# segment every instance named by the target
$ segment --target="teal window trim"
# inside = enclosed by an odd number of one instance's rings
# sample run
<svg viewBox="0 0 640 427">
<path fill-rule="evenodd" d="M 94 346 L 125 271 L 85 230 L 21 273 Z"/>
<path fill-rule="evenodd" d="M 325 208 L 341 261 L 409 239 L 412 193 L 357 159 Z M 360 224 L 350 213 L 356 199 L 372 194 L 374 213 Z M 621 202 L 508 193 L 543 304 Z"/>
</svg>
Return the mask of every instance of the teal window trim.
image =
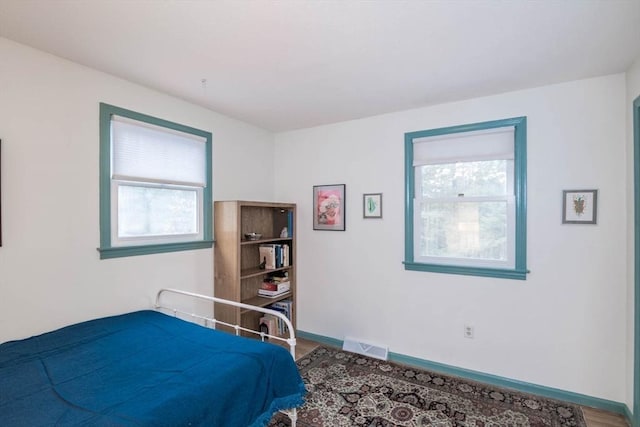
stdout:
<svg viewBox="0 0 640 427">
<path fill-rule="evenodd" d="M 634 175 L 634 281 L 634 353 L 633 374 L 634 378 L 633 387 L 633 413 L 630 424 L 634 427 L 640 427 L 640 96 L 633 101 L 633 121 Z"/>
<path fill-rule="evenodd" d="M 527 132 L 525 116 L 506 119 L 405 133 L 405 258 L 404 265 L 407 270 L 490 277 L 525 280 L 528 272 L 526 265 L 526 139 Z M 449 134 L 484 130 L 503 127 L 511 126 L 515 127 L 514 140 L 514 179 L 515 213 L 515 268 L 508 269 L 460 266 L 415 262 L 414 255 L 414 230 L 413 217 L 414 213 L 415 177 L 413 162 L 413 143 L 415 139 Z"/>
<path fill-rule="evenodd" d="M 213 206 L 212 185 L 212 134 L 208 132 L 104 103 L 100 103 L 100 116 L 99 120 L 100 144 L 99 152 L 100 158 L 99 168 L 100 216 L 100 245 L 98 249 L 101 259 L 142 255 L 208 248 L 213 246 L 212 210 Z M 206 186 L 203 190 L 203 239 L 191 242 L 167 243 L 136 246 L 123 246 L 113 247 L 111 240 L 111 117 L 116 115 L 190 134 L 196 135 L 205 139 L 206 171 Z"/>
</svg>

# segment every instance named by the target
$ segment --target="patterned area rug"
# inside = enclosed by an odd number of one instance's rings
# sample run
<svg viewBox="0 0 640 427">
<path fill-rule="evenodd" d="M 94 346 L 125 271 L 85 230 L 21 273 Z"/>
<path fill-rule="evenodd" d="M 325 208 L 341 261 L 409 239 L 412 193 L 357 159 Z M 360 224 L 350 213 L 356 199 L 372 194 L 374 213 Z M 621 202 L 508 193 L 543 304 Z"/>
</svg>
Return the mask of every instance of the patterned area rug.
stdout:
<svg viewBox="0 0 640 427">
<path fill-rule="evenodd" d="M 560 427 L 571 426 L 586 427 L 580 408 L 574 405 L 422 370 L 324 347 L 320 347 L 297 362 L 308 391 L 305 405 L 298 410 L 298 427 L 376 426 L 466 426 L 491 427 L 505 426 Z M 279 414 L 270 422 L 269 427 L 291 426 L 287 416 Z"/>
</svg>

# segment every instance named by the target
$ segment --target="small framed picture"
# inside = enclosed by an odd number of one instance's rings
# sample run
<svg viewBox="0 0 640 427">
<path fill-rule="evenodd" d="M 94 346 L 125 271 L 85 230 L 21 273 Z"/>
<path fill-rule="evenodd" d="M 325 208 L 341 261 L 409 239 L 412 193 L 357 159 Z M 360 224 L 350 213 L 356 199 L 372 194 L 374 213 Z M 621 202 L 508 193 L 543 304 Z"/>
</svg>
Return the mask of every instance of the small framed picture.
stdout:
<svg viewBox="0 0 640 427">
<path fill-rule="evenodd" d="M 345 215 L 346 203 L 345 196 L 346 184 L 338 184 L 336 185 L 319 185 L 313 187 L 313 230 L 345 231 Z"/>
<path fill-rule="evenodd" d="M 562 224 L 597 224 L 597 196 L 598 190 L 563 190 L 563 213 Z"/>
<path fill-rule="evenodd" d="M 363 194 L 363 218 L 382 218 L 382 193 L 371 193 L 367 194 Z"/>
</svg>

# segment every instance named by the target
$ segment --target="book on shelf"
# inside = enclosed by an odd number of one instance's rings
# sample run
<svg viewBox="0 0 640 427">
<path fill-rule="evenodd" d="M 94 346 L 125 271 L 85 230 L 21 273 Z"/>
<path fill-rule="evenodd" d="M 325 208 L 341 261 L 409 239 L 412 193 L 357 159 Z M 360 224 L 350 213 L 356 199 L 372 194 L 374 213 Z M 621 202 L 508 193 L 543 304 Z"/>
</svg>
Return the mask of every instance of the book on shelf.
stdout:
<svg viewBox="0 0 640 427">
<path fill-rule="evenodd" d="M 284 300 L 272 303 L 271 305 L 266 308 L 281 310 L 282 311 L 283 311 L 287 318 L 291 319 L 292 300 L 290 299 L 286 299 Z"/>
<path fill-rule="evenodd" d="M 262 289 L 258 289 L 258 295 L 264 297 L 271 298 L 275 298 L 279 296 L 283 295 L 289 292 L 290 288 L 288 286 L 287 288 L 280 290 L 273 291 Z"/>
<path fill-rule="evenodd" d="M 259 248 L 260 263 L 265 262 L 265 269 L 274 269 L 289 266 L 290 262 L 289 249 L 289 245 L 275 244 L 261 244 Z"/>
<path fill-rule="evenodd" d="M 264 244 L 259 246 L 259 251 L 260 263 L 265 263 L 265 269 L 276 269 L 276 262 L 274 245 Z"/>
<path fill-rule="evenodd" d="M 291 210 L 290 209 L 287 213 L 287 225 L 288 237 L 291 238 L 293 237 L 293 211 Z"/>
<path fill-rule="evenodd" d="M 261 284 L 261 288 L 259 289 L 270 291 L 276 291 L 289 290 L 290 288 L 290 283 L 287 279 L 287 281 L 266 281 Z"/>
<path fill-rule="evenodd" d="M 274 247 L 275 255 L 275 262 L 276 268 L 278 268 L 282 267 L 282 246 L 278 244 L 274 244 L 273 247 Z"/>
<path fill-rule="evenodd" d="M 282 247 L 282 266 L 285 267 L 289 266 L 290 265 L 289 256 L 289 245 L 287 244 L 283 244 Z"/>
<path fill-rule="evenodd" d="M 277 268 L 289 266 L 289 244 L 277 244 L 273 246 L 275 246 L 276 256 L 276 264 Z"/>
<path fill-rule="evenodd" d="M 270 335 L 278 335 L 278 323 L 280 319 L 273 315 L 269 314 L 265 314 L 264 316 L 260 318 L 259 323 L 261 332 L 264 332 Z"/>
<path fill-rule="evenodd" d="M 287 299 L 287 300 L 278 301 L 266 307 L 266 308 L 281 312 L 283 314 L 291 321 L 292 305 L 292 300 Z M 285 334 L 288 330 L 285 323 L 282 319 L 278 319 L 277 326 L 279 334 Z"/>
<path fill-rule="evenodd" d="M 286 271 L 278 271 L 270 274 L 268 279 L 269 281 L 278 282 L 284 282 L 289 280 L 289 273 Z"/>
</svg>

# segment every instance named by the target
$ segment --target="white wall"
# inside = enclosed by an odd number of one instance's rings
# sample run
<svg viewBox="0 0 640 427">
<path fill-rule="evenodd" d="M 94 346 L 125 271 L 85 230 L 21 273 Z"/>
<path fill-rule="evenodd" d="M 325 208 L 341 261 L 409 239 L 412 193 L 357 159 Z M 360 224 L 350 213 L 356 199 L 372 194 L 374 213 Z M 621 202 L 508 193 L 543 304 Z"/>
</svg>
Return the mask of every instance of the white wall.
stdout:
<svg viewBox="0 0 640 427">
<path fill-rule="evenodd" d="M 3 243 L 0 253 L 0 342 L 26 336 L 78 321 L 134 309 L 150 308 L 157 288 L 170 286 L 210 294 L 213 286 L 212 249 L 104 260 L 99 260 L 99 197 L 98 184 L 99 140 L 98 121 L 99 101 L 213 132 L 214 198 L 218 200 L 239 198 L 267 200 L 273 197 L 273 174 L 263 165 L 272 163 L 274 137 L 270 133 L 180 100 L 0 38 L 0 138 L 2 142 L 2 211 Z"/>
<path fill-rule="evenodd" d="M 276 135 L 275 161 L 288 167 L 276 168 L 276 199 L 298 202 L 299 330 L 340 339 L 350 336 L 390 346 L 390 351 L 491 374 L 621 402 L 626 400 L 626 268 L 625 75 L 619 74 L 413 110 Z M 528 116 L 528 266 L 532 272 L 526 281 L 518 281 L 405 271 L 402 264 L 404 253 L 404 159 L 403 136 L 405 132 L 513 117 Z M 345 183 L 347 189 L 346 232 L 312 231 L 312 185 Z M 599 189 L 598 225 L 561 225 L 562 189 Z M 383 220 L 362 219 L 362 193 L 383 192 Z M 475 339 L 463 339 L 463 323 L 475 325 Z"/>
<path fill-rule="evenodd" d="M 274 157 L 272 134 L 194 105 L 0 38 L 0 137 L 2 141 L 2 207 L 3 245 L 0 249 L 0 343 L 89 318 L 149 307 L 158 287 L 171 286 L 211 294 L 213 261 L 211 249 L 107 260 L 98 260 L 98 102 L 105 102 L 213 132 L 214 140 L 214 199 L 288 200 L 298 203 L 299 329 L 341 339 L 345 334 L 389 345 L 394 352 L 630 404 L 631 334 L 632 316 L 627 314 L 632 302 L 625 233 L 632 207 L 627 205 L 629 171 L 625 153 L 630 141 L 624 127 L 629 98 L 640 92 L 640 64 L 636 63 L 626 76 L 616 75 L 447 104 L 277 135 Z M 528 116 L 528 244 L 530 273 L 527 282 L 404 271 L 402 265 L 404 246 L 403 197 L 403 132 L 517 116 Z M 313 184 L 347 183 L 347 232 L 312 231 L 311 194 Z M 601 193 L 598 226 L 561 226 L 561 189 L 597 187 Z M 364 192 L 384 192 L 384 219 L 362 220 L 361 203 Z M 477 338 L 470 340 L 462 338 L 462 324 L 473 323 Z M 275 173 L 263 166 L 275 157 Z"/>
<path fill-rule="evenodd" d="M 634 306 L 635 283 L 634 244 L 635 233 L 634 229 L 634 164 L 633 157 L 634 151 L 633 130 L 633 117 L 632 108 L 633 102 L 640 94 L 640 58 L 638 58 L 626 74 L 626 80 L 627 96 L 626 101 L 627 123 L 627 190 L 628 208 L 627 229 L 628 227 L 627 240 L 627 261 L 628 265 L 627 272 L 627 317 L 626 321 L 627 329 L 627 361 L 626 366 L 629 373 L 626 386 L 627 390 L 627 399 L 626 404 L 633 411 L 633 383 L 634 377 L 633 373 L 634 355 L 634 316 L 636 316 Z"/>
</svg>

